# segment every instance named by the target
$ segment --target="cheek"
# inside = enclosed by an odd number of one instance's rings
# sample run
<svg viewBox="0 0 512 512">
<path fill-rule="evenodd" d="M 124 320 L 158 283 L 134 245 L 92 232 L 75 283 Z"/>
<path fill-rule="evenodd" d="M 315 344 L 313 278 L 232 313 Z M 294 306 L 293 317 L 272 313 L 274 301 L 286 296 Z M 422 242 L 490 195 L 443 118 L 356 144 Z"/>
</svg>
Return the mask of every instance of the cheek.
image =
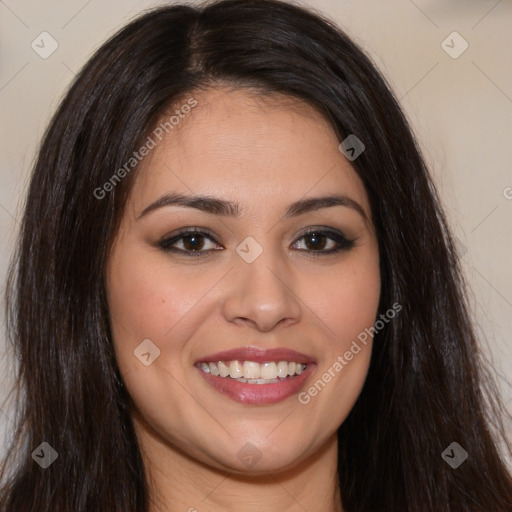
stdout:
<svg viewBox="0 0 512 512">
<path fill-rule="evenodd" d="M 372 328 L 375 324 L 380 296 L 381 286 L 378 253 L 374 249 L 360 252 L 347 259 L 345 265 L 341 265 L 327 277 L 318 280 L 313 293 L 308 294 L 312 309 L 320 319 L 316 321 L 326 334 L 321 358 L 315 375 L 310 384 L 299 396 L 299 402 L 306 407 L 315 428 L 322 428 L 322 423 L 328 413 L 330 429 L 336 429 L 346 418 L 357 399 L 365 382 L 371 357 L 372 339 Z"/>
<path fill-rule="evenodd" d="M 141 251 L 124 251 L 122 259 L 113 257 L 107 285 L 108 293 L 108 301 L 115 347 L 120 367 L 129 367 L 140 363 L 133 357 L 133 352 L 143 340 L 150 339 L 161 351 L 162 360 L 167 357 L 176 363 L 176 358 L 172 356 L 179 348 L 176 343 L 170 344 L 171 340 L 181 339 L 175 335 L 187 324 L 182 321 L 206 293 L 204 279 L 191 282 L 191 278 L 182 272 L 171 272 L 169 266 L 162 266 L 162 259 L 148 257 L 147 248 L 145 254 Z"/>
<path fill-rule="evenodd" d="M 353 340 L 375 323 L 380 297 L 381 285 L 378 255 L 373 251 L 368 251 L 355 254 L 343 264 L 325 275 L 313 285 L 308 285 L 308 301 L 317 317 L 321 320 L 320 324 L 327 334 L 327 339 L 330 346 L 338 352 L 347 350 Z"/>
<path fill-rule="evenodd" d="M 162 257 L 149 257 L 147 249 L 139 250 L 133 247 L 129 250 L 125 247 L 120 258 L 113 255 L 107 284 L 108 300 L 116 359 L 124 382 L 137 410 L 156 428 L 160 425 L 172 426 L 172 431 L 188 432 L 187 422 L 197 421 L 191 418 L 190 397 L 181 384 L 185 379 L 184 370 L 184 362 L 190 360 L 189 348 L 186 341 L 192 337 L 198 322 L 198 303 L 212 285 L 209 280 L 199 276 L 195 279 L 183 271 L 179 272 L 162 262 Z M 148 353 L 151 362 L 147 366 L 135 355 Z M 148 338 L 153 345 L 147 345 Z M 170 416 L 169 410 L 176 412 Z M 144 350 L 139 349 L 143 342 Z M 205 419 L 199 417 L 198 422 Z"/>
</svg>

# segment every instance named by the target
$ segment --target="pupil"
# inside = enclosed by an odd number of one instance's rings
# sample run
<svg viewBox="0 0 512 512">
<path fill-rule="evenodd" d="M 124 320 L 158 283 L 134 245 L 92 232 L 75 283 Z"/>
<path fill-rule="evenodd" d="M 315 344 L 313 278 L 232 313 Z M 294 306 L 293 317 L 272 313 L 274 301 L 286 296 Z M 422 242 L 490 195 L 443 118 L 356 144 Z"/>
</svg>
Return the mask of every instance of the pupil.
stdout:
<svg viewBox="0 0 512 512">
<path fill-rule="evenodd" d="M 186 248 L 190 250 L 194 250 L 200 248 L 201 248 L 202 244 L 198 242 L 201 237 L 201 235 L 190 235 L 186 237 L 185 237 L 183 241 Z"/>
<path fill-rule="evenodd" d="M 311 249 L 319 249 L 318 242 L 325 241 L 325 235 L 313 233 L 312 233 L 307 236 L 306 240 L 312 241 L 312 243 L 307 243 L 308 248 Z M 320 242 L 320 249 L 323 245 L 322 242 L 321 244 Z"/>
</svg>

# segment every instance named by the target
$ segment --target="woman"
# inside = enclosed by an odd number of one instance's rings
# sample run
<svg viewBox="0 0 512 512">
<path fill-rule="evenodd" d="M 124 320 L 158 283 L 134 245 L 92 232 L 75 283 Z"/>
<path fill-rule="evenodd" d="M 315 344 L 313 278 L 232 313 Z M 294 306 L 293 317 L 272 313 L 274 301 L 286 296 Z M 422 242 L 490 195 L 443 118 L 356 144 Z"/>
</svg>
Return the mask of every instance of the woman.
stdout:
<svg viewBox="0 0 512 512">
<path fill-rule="evenodd" d="M 96 52 L 69 89 L 44 138 L 29 189 L 19 246 L 8 287 L 9 331 L 19 359 L 20 412 L 17 435 L 4 468 L 1 511 L 143 511 L 290 510 L 452 512 L 510 511 L 512 507 L 512 481 L 497 446 L 504 438 L 496 389 L 482 362 L 466 303 L 463 280 L 453 242 L 433 184 L 403 114 L 382 77 L 361 50 L 330 22 L 282 1 L 226 0 L 200 8 L 179 5 L 155 9 L 126 26 Z"/>
</svg>

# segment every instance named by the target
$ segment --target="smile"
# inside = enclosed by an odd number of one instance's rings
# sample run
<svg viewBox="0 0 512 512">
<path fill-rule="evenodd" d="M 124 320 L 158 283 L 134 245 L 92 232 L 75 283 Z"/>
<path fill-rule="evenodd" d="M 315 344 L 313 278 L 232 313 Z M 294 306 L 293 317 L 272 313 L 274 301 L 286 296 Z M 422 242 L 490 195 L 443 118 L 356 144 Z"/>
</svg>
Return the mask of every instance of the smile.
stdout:
<svg viewBox="0 0 512 512">
<path fill-rule="evenodd" d="M 270 362 L 260 363 L 252 361 L 218 361 L 217 363 L 211 362 L 210 363 L 204 362 L 198 363 L 198 367 L 205 373 L 224 378 L 230 378 L 240 382 L 255 384 L 262 384 L 275 383 L 292 376 L 299 375 L 307 368 L 307 365 L 300 363 L 283 361 L 277 362 Z"/>
<path fill-rule="evenodd" d="M 284 400 L 299 392 L 315 369 L 317 365 L 312 358 L 289 349 L 281 349 L 263 350 L 252 347 L 247 347 L 218 353 L 206 356 L 196 361 L 195 366 L 208 385 L 218 392 L 240 403 L 256 405 L 262 405 L 276 403 Z"/>
</svg>

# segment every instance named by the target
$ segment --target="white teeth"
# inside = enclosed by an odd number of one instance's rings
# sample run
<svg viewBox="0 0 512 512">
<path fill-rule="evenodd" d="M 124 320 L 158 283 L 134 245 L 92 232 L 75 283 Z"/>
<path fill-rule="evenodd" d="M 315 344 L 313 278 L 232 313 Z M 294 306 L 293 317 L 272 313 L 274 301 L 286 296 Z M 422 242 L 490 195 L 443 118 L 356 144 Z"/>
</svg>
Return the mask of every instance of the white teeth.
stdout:
<svg viewBox="0 0 512 512">
<path fill-rule="evenodd" d="M 277 382 L 289 376 L 299 375 L 306 369 L 307 365 L 300 363 L 283 361 L 259 363 L 250 361 L 240 362 L 235 360 L 233 361 L 219 361 L 216 363 L 211 362 L 209 363 L 203 362 L 198 365 L 201 370 L 206 373 L 210 373 L 215 376 L 219 376 L 225 378 L 229 377 L 238 381 L 257 384 Z"/>
<path fill-rule="evenodd" d="M 282 361 L 278 363 L 277 368 L 277 376 L 281 378 L 283 378 L 287 377 L 288 373 L 288 363 L 284 361 Z"/>
<path fill-rule="evenodd" d="M 229 376 L 230 372 L 230 370 L 229 366 L 227 366 L 221 361 L 219 361 L 218 364 L 219 374 L 221 377 L 225 377 Z"/>
<path fill-rule="evenodd" d="M 230 364 L 230 377 L 233 378 L 238 378 L 243 376 L 243 366 L 237 361 L 231 361 Z"/>
<path fill-rule="evenodd" d="M 264 379 L 269 380 L 278 378 L 277 377 L 277 366 L 275 362 L 270 362 L 266 363 L 263 363 L 261 370 L 261 378 Z"/>
<path fill-rule="evenodd" d="M 255 362 L 247 361 L 245 361 L 243 365 L 243 377 L 249 379 L 259 379 L 261 376 L 260 364 Z"/>
</svg>

